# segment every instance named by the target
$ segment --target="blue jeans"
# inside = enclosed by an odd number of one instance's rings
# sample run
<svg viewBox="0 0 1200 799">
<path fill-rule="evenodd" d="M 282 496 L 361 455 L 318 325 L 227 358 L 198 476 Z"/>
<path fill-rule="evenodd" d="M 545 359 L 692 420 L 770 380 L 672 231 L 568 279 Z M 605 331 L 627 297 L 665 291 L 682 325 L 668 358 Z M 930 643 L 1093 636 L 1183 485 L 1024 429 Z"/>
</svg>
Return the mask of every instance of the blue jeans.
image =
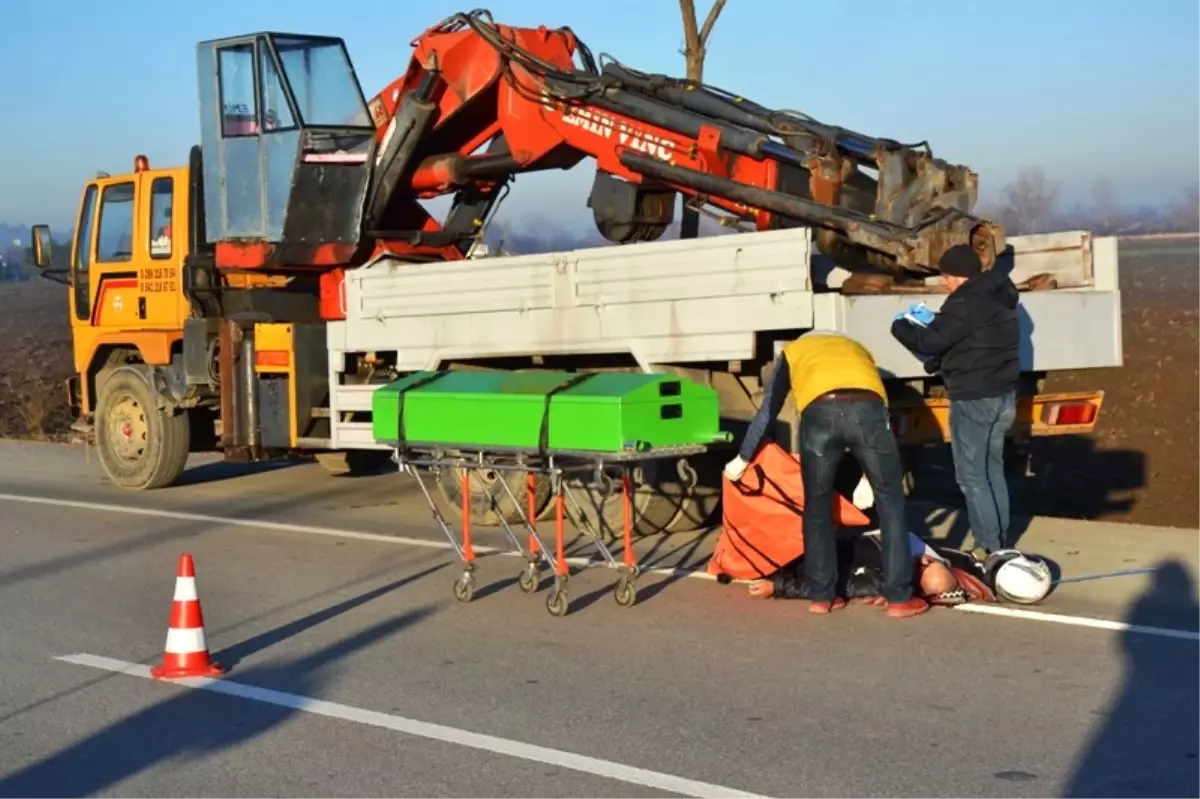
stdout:
<svg viewBox="0 0 1200 799">
<path fill-rule="evenodd" d="M 951 446 L 957 482 L 964 496 L 970 525 L 977 546 L 992 551 L 1004 548 L 1010 522 L 1009 494 L 1003 467 L 1004 436 L 1015 421 L 1016 399 L 1014 391 L 998 397 L 970 400 L 952 400 L 950 407 Z"/>
<path fill-rule="evenodd" d="M 837 564 L 836 542 L 832 516 L 835 477 L 839 463 L 847 449 L 855 456 L 872 486 L 881 528 L 885 599 L 890 602 L 907 602 L 913 596 L 913 562 L 905 518 L 901 460 L 897 443 L 890 428 L 887 408 L 881 400 L 863 399 L 814 401 L 800 416 L 800 453 L 804 494 L 803 529 L 805 575 L 814 601 L 831 601 L 836 594 Z"/>
</svg>

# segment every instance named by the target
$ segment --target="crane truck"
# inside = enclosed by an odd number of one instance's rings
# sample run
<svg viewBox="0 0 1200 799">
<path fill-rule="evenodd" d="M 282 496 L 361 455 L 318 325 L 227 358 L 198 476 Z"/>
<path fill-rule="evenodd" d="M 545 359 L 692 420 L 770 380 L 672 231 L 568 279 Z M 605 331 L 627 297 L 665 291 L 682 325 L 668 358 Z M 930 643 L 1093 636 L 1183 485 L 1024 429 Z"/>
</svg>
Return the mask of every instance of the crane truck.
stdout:
<svg viewBox="0 0 1200 799">
<path fill-rule="evenodd" d="M 929 146 L 867 136 L 793 112 L 777 111 L 712 86 L 641 72 L 612 60 L 601 64 L 570 28 L 511 28 L 478 11 L 451 16 L 414 39 L 407 71 L 368 101 L 341 38 L 268 32 L 201 42 L 196 49 L 201 138 L 183 166 L 157 167 L 138 154 L 130 174 L 100 174 L 83 187 L 67 270 L 50 269 L 51 233 L 44 224 L 32 230 L 34 262 L 46 277 L 66 284 L 77 372 L 68 382 L 68 397 L 112 484 L 128 490 L 157 489 L 175 482 L 191 452 L 216 449 L 228 460 L 314 457 L 332 471 L 362 471 L 379 465 L 390 453 L 371 433 L 371 392 L 405 374 L 432 369 L 642 370 L 676 373 L 716 388 L 730 430 L 750 417 L 778 346 L 810 328 L 843 330 L 871 348 L 888 387 L 894 431 L 905 448 L 942 445 L 948 434 L 948 404 L 939 380 L 889 337 L 889 322 L 912 301 L 938 307 L 937 258 L 955 243 L 973 245 L 987 268 L 1006 269 L 1023 294 L 1023 385 L 1013 437 L 1087 433 L 1095 426 L 1103 394 L 1041 394 L 1047 372 L 1122 364 L 1116 241 L 1080 231 L 1017 237 L 974 213 L 979 179 L 969 168 L 934 157 Z M 586 158 L 596 166 L 587 206 L 609 245 L 539 254 L 474 257 L 486 225 L 517 174 L 573 167 Z M 718 511 L 720 464 L 710 452 L 637 473 L 634 519 L 639 533 L 696 529 Z M 507 475 L 483 473 L 438 480 L 448 505 L 492 525 L 508 512 L 485 501 L 487 484 Z M 690 240 L 662 240 L 680 199 L 738 232 Z M 622 512 L 606 488 L 591 486 L 603 522 Z M 448 213 L 437 219 L 421 203 L 435 197 L 452 197 Z M 538 484 L 539 512 L 550 490 Z"/>
</svg>

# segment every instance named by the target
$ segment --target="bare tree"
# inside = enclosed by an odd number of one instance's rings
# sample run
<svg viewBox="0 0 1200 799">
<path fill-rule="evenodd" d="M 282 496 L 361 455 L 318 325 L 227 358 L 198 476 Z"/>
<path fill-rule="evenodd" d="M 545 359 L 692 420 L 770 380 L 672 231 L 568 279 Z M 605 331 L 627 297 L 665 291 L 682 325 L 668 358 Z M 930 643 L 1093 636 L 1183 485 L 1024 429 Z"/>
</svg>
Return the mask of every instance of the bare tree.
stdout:
<svg viewBox="0 0 1200 799">
<path fill-rule="evenodd" d="M 1003 189 L 1000 216 L 1008 232 L 1015 235 L 1022 235 L 1046 232 L 1053 227 L 1057 213 L 1058 187 L 1049 179 L 1041 168 L 1028 167 L 1021 170 L 1016 180 Z"/>
<path fill-rule="evenodd" d="M 707 43 L 713 28 L 727 0 L 715 0 L 702 25 L 698 26 L 694 0 L 680 0 L 680 5 L 684 31 L 684 53 L 686 64 L 686 76 L 689 81 L 702 82 Z M 699 233 L 699 213 L 684 204 L 679 237 L 684 239 L 697 238 Z"/>
<path fill-rule="evenodd" d="M 1100 177 L 1093 186 L 1093 200 L 1092 215 L 1095 221 L 1094 225 L 1096 233 L 1107 234 L 1116 232 L 1121 222 L 1121 214 L 1120 209 L 1116 202 L 1113 188 L 1110 180 L 1106 177 Z"/>
<path fill-rule="evenodd" d="M 1170 226 L 1179 231 L 1195 232 L 1200 228 L 1200 183 L 1194 183 L 1184 189 L 1180 200 L 1175 203 L 1170 212 Z"/>
</svg>

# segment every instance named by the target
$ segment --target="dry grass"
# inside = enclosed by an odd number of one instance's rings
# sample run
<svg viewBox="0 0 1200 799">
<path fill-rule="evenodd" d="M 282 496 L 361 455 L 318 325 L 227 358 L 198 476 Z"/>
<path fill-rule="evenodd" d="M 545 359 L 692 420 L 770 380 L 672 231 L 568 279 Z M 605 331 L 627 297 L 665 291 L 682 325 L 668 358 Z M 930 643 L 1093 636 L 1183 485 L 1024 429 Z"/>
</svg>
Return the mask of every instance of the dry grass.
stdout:
<svg viewBox="0 0 1200 799">
<path fill-rule="evenodd" d="M 1200 254 L 1195 243 L 1147 240 L 1121 244 L 1124 366 L 1117 369 L 1057 373 L 1048 381 L 1050 390 L 1105 390 L 1105 403 L 1096 434 L 1085 449 L 1076 442 L 1045 440 L 1040 457 L 1044 462 L 1057 464 L 1058 478 L 1047 480 L 1031 510 L 1042 512 L 1053 506 L 1059 514 L 1185 527 L 1200 527 L 1197 488 L 1200 480 Z"/>
<path fill-rule="evenodd" d="M 12 403 L 13 414 L 12 435 L 35 440 L 46 440 L 55 436 L 54 431 L 58 427 L 53 418 L 56 411 L 56 399 L 52 395 L 48 386 L 35 375 L 29 375 L 15 378 L 11 375 L 5 375 L 0 381 L 0 395 L 5 396 L 5 401 Z"/>
<path fill-rule="evenodd" d="M 44 282 L 18 285 L 0 285 L 0 341 L 5 342 L 0 354 L 0 436 L 58 441 L 66 439 L 72 419 L 67 404 L 65 381 L 73 371 L 71 343 L 64 288 Z"/>
</svg>

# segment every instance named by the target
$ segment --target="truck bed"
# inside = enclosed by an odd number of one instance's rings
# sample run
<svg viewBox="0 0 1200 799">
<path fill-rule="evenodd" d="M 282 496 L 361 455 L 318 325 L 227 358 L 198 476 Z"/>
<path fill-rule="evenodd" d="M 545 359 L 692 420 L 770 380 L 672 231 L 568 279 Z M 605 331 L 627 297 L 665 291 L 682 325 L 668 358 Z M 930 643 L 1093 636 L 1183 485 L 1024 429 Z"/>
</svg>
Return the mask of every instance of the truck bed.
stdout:
<svg viewBox="0 0 1200 799">
<path fill-rule="evenodd" d="M 385 257 L 347 274 L 345 285 L 346 321 L 328 324 L 328 345 L 332 351 L 397 351 L 401 371 L 432 369 L 451 359 L 540 354 L 631 353 L 642 366 L 753 359 L 759 334 L 828 327 L 850 334 L 870 347 L 884 373 L 899 378 L 925 378 L 922 365 L 890 337 L 891 318 L 911 303 L 923 301 L 936 309 L 944 294 L 843 295 L 836 290 L 842 276 L 814 253 L 809 229 L 785 230 L 442 263 L 411 264 Z M 1018 283 L 1036 274 L 1052 274 L 1059 288 L 1022 293 L 1023 369 L 1037 371 L 1120 366 L 1122 354 L 1116 239 L 1071 231 L 1010 239 L 1014 253 L 1001 264 Z"/>
</svg>

